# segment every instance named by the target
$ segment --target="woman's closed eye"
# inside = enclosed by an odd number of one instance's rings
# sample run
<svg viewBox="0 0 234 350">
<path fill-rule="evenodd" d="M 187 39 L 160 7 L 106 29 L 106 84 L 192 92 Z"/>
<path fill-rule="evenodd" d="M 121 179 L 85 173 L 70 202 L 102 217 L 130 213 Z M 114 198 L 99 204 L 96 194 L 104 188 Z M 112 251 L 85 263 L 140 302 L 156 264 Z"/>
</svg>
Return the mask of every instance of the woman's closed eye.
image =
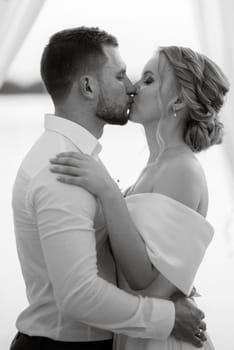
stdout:
<svg viewBox="0 0 234 350">
<path fill-rule="evenodd" d="M 118 80 L 123 81 L 125 79 L 126 75 L 126 71 L 122 71 L 118 73 L 116 77 Z"/>
<path fill-rule="evenodd" d="M 154 79 L 153 78 L 149 76 L 150 77 L 145 78 L 144 80 L 144 84 L 147 85 L 148 85 L 154 82 Z"/>
</svg>

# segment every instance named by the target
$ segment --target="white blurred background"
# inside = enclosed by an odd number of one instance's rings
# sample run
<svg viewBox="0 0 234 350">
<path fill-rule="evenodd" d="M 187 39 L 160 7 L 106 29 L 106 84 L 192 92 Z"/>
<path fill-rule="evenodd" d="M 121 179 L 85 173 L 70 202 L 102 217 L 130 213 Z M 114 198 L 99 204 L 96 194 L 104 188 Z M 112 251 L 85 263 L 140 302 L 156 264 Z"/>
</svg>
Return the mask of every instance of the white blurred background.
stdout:
<svg viewBox="0 0 234 350">
<path fill-rule="evenodd" d="M 204 53 L 220 65 L 234 87 L 234 42 L 232 36 L 234 25 L 232 18 L 234 11 L 234 4 L 232 0 L 151 0 L 144 1 L 122 0 L 115 1 L 109 0 L 90 1 L 64 0 L 0 0 L 0 81 L 11 81 L 24 87 L 40 80 L 39 64 L 42 51 L 52 33 L 65 28 L 83 25 L 90 26 L 97 26 L 110 32 L 118 38 L 122 55 L 127 64 L 129 76 L 134 80 L 138 78 L 145 63 L 151 56 L 159 45 L 174 45 L 187 46 Z M 200 154 L 199 158 L 205 170 L 209 186 L 210 204 L 208 219 L 215 227 L 216 234 L 198 274 L 195 285 L 202 296 L 197 302 L 205 312 L 209 331 L 217 350 L 234 350 L 234 241 L 233 237 L 234 225 L 234 200 L 233 195 L 234 151 L 234 96 L 232 88 L 229 94 L 222 116 L 226 132 L 224 143 Z M 1 268 L 0 308 L 0 350 L 8 349 L 11 341 L 16 332 L 15 320 L 27 303 L 24 285 L 16 251 L 11 206 L 11 191 L 16 172 L 25 154 L 43 130 L 44 113 L 54 111 L 48 95 L 42 94 L 5 94 L 3 89 L 0 93 L 0 180 L 1 244 L 0 264 Z M 143 134 L 139 126 L 130 123 L 124 127 L 107 127 L 101 141 L 103 148 L 101 156 L 114 178 L 120 179 L 120 187 L 125 188 L 134 181 L 147 158 L 147 152 Z"/>
</svg>

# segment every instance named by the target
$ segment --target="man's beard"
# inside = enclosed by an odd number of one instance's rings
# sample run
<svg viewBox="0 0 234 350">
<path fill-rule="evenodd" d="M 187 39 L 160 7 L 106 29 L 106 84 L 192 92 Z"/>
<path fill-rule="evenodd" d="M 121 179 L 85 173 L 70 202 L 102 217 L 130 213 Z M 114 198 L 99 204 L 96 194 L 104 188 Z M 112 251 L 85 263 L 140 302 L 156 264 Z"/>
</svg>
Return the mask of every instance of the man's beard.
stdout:
<svg viewBox="0 0 234 350">
<path fill-rule="evenodd" d="M 114 103 L 111 106 L 107 104 L 107 103 L 102 93 L 99 95 L 99 99 L 97 107 L 96 116 L 100 119 L 108 123 L 108 124 L 117 125 L 126 125 L 129 119 L 129 113 L 128 111 L 131 105 L 121 106 Z"/>
</svg>

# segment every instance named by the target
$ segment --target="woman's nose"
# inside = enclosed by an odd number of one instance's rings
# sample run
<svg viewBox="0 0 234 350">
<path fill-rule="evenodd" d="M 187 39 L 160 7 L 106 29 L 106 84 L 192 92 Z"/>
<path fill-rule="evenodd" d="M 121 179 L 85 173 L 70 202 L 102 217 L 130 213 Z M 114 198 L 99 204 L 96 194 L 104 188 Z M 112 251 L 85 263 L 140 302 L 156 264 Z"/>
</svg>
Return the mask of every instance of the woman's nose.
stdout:
<svg viewBox="0 0 234 350">
<path fill-rule="evenodd" d="M 136 94 L 136 90 L 134 85 L 130 82 L 130 79 L 127 85 L 127 94 L 130 95 L 135 95 Z"/>
<path fill-rule="evenodd" d="M 137 94 L 140 88 L 140 82 L 139 81 L 135 83 L 134 86 L 136 93 Z"/>
</svg>

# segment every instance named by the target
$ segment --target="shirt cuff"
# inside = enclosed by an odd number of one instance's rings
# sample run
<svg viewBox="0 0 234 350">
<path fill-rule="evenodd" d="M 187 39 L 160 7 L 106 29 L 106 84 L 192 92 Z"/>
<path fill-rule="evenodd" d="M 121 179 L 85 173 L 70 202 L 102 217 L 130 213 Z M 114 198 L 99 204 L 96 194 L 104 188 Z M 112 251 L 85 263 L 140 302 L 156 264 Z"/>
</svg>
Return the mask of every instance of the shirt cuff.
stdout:
<svg viewBox="0 0 234 350">
<path fill-rule="evenodd" d="M 151 299 L 152 303 L 153 303 L 152 308 L 152 313 L 150 322 L 147 328 L 147 337 L 151 337 L 152 339 L 161 340 L 165 340 L 170 336 L 172 331 L 174 327 L 175 319 L 175 307 L 173 302 L 167 300 L 157 299 Z"/>
</svg>

